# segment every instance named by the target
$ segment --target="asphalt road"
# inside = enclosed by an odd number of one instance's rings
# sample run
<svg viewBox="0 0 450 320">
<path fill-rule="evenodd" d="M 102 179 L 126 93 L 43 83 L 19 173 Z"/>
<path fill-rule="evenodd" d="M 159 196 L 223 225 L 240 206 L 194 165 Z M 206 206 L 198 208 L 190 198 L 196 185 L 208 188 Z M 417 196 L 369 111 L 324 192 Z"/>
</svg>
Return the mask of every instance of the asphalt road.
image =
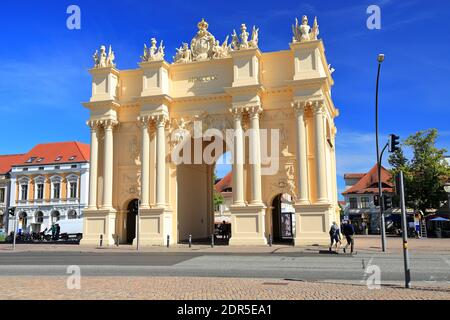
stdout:
<svg viewBox="0 0 450 320">
<path fill-rule="evenodd" d="M 82 276 L 171 276 L 220 277 L 271 278 L 305 280 L 311 281 L 342 280 L 362 281 L 368 277 L 369 271 L 368 266 L 378 266 L 381 273 L 382 281 L 403 281 L 404 277 L 403 255 L 393 254 L 376 254 L 340 255 L 293 253 L 259 254 L 189 253 L 102 253 L 58 252 L 17 252 L 17 253 L 0 253 L 0 276 L 62 276 L 67 275 L 67 267 L 73 265 L 80 266 Z M 411 255 L 411 269 L 413 281 L 433 281 L 450 283 L 450 255 L 427 253 Z"/>
</svg>

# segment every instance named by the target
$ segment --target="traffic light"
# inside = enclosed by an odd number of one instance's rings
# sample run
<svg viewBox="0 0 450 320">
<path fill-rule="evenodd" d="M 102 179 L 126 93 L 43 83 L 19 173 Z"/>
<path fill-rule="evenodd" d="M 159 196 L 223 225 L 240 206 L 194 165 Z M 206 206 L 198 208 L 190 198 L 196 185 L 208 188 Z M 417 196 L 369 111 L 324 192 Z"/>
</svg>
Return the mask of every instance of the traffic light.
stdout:
<svg viewBox="0 0 450 320">
<path fill-rule="evenodd" d="M 393 207 L 392 202 L 392 197 L 386 196 L 383 197 L 384 203 L 384 209 L 389 209 Z"/>
<path fill-rule="evenodd" d="M 391 134 L 389 137 L 389 152 L 392 153 L 398 150 L 400 150 L 399 149 L 398 145 L 400 144 L 400 140 L 399 142 L 400 137 L 394 134 Z"/>
<path fill-rule="evenodd" d="M 8 211 L 9 215 L 14 216 L 15 216 L 15 208 L 14 207 L 10 207 L 9 209 L 8 207 Z"/>
<path fill-rule="evenodd" d="M 378 207 L 380 204 L 380 199 L 379 195 L 375 195 L 374 198 L 374 206 Z"/>
</svg>

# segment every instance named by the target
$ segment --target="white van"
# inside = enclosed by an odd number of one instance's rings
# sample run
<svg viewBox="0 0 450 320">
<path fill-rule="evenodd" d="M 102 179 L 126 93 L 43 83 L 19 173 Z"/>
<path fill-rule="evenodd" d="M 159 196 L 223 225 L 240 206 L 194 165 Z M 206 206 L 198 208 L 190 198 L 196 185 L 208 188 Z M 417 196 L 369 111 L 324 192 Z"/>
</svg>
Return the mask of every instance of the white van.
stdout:
<svg viewBox="0 0 450 320">
<path fill-rule="evenodd" d="M 83 219 L 71 219 L 67 220 L 61 220 L 55 223 L 60 226 L 60 229 L 59 238 L 63 240 L 67 240 L 71 239 L 76 240 L 80 240 L 82 239 L 83 227 Z M 51 236 L 51 228 L 48 228 L 45 234 Z"/>
<path fill-rule="evenodd" d="M 58 223 L 60 227 L 60 238 L 64 240 L 73 239 L 80 240 L 82 239 L 83 227 L 83 219 L 72 219 L 68 220 L 58 221 Z"/>
</svg>

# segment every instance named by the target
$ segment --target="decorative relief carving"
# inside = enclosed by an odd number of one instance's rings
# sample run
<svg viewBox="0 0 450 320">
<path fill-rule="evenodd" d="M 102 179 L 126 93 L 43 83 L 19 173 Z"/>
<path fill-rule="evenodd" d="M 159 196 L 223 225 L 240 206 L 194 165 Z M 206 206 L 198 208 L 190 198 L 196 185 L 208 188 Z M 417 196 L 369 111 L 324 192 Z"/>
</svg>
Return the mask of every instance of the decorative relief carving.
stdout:
<svg viewBox="0 0 450 320">
<path fill-rule="evenodd" d="M 204 126 L 205 129 L 210 129 L 210 128 L 218 130 L 225 134 L 225 130 L 234 128 L 232 119 L 229 115 L 225 114 L 220 114 L 218 115 L 207 115 L 203 118 L 202 119 Z"/>
<path fill-rule="evenodd" d="M 300 42 L 304 42 L 318 39 L 319 31 L 319 26 L 317 21 L 317 17 L 315 17 L 313 27 L 311 28 L 308 24 L 308 19 L 306 15 L 305 14 L 302 18 L 302 22 L 300 26 L 297 17 L 295 20 L 295 25 L 292 26 L 293 34 L 293 43 Z"/>
<path fill-rule="evenodd" d="M 113 50 L 112 51 L 112 46 L 110 45 L 108 54 L 107 52 L 106 54 L 106 48 L 103 44 L 100 48 L 100 53 L 98 50 L 94 53 L 93 57 L 94 61 L 94 68 L 115 67 L 116 65 L 114 62 L 115 58 L 115 54 Z"/>
<path fill-rule="evenodd" d="M 281 110 L 265 110 L 264 113 L 264 120 L 267 121 L 284 121 L 293 119 L 293 113 L 291 109 L 283 109 Z"/>
<path fill-rule="evenodd" d="M 140 145 L 138 141 L 138 137 L 135 135 L 133 135 L 128 142 L 128 146 L 129 156 L 130 161 L 137 165 L 140 165 L 141 161 L 140 160 L 141 153 L 141 149 Z"/>
<path fill-rule="evenodd" d="M 148 49 L 146 44 L 144 44 L 143 56 L 141 56 L 141 61 L 143 62 L 156 61 L 160 61 L 164 60 L 165 52 L 164 53 L 165 48 L 163 45 L 163 41 L 161 41 L 159 47 L 157 47 L 157 42 L 156 38 L 152 38 L 151 41 L 150 47 Z"/>
<path fill-rule="evenodd" d="M 289 158 L 283 162 L 280 169 L 280 173 L 272 178 L 270 178 L 270 188 L 272 193 L 286 193 L 291 195 L 295 200 L 297 197 L 297 190 L 295 180 L 296 182 L 295 171 L 295 161 Z"/>
<path fill-rule="evenodd" d="M 138 171 L 136 175 L 134 172 L 129 171 L 121 174 L 120 193 L 122 198 L 125 199 L 129 198 L 130 196 L 139 197 L 140 192 L 141 188 L 140 184 L 141 178 L 141 173 L 139 172 Z"/>
<path fill-rule="evenodd" d="M 177 145 L 183 141 L 192 132 L 193 128 L 193 123 L 196 119 L 195 115 L 194 117 L 190 118 L 192 119 L 185 120 L 185 118 L 176 119 L 176 118 L 172 119 L 170 126 L 171 136 L 171 146 L 173 147 Z"/>
</svg>

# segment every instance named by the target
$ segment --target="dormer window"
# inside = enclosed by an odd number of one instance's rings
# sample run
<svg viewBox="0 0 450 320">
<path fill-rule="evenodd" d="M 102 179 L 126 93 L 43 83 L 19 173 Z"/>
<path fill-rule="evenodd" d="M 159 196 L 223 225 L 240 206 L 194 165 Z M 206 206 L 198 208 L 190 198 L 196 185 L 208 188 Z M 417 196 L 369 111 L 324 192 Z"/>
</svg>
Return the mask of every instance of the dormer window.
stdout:
<svg viewBox="0 0 450 320">
<path fill-rule="evenodd" d="M 55 160 L 57 162 L 62 160 L 62 156 L 58 156 Z"/>
<path fill-rule="evenodd" d="M 76 159 L 76 156 L 71 156 L 69 159 L 69 161 L 72 161 Z"/>
<path fill-rule="evenodd" d="M 31 163 L 35 161 L 37 157 L 31 157 L 25 162 L 27 163 Z"/>
<path fill-rule="evenodd" d="M 39 163 L 43 161 L 45 159 L 41 157 L 42 158 L 40 158 L 36 161 Z"/>
</svg>

